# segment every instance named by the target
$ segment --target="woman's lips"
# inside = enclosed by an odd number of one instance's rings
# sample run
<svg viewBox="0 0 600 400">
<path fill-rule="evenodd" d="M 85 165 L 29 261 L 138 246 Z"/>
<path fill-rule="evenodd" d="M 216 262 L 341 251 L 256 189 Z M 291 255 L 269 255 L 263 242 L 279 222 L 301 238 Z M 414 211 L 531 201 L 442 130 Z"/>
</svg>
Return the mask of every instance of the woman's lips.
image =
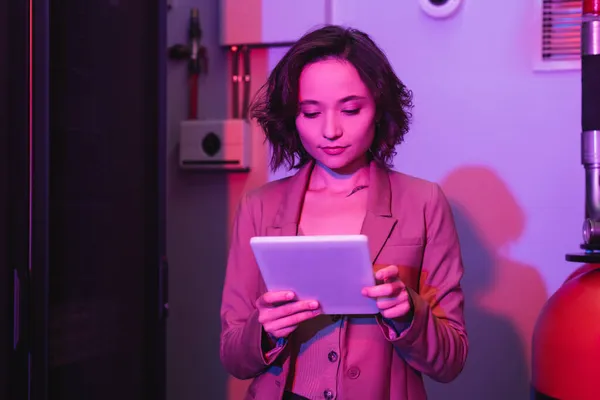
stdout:
<svg viewBox="0 0 600 400">
<path fill-rule="evenodd" d="M 343 153 L 349 146 L 330 146 L 326 147 L 323 147 L 321 148 L 326 154 L 331 155 L 338 155 Z"/>
</svg>

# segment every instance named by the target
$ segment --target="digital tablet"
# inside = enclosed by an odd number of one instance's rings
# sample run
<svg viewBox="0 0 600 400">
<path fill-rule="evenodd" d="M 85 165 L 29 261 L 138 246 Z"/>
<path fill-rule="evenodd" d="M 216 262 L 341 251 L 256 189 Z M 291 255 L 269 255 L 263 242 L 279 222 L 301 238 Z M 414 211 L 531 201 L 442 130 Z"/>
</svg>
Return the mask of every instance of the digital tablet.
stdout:
<svg viewBox="0 0 600 400">
<path fill-rule="evenodd" d="M 298 300 L 318 300 L 324 314 L 356 315 L 361 314 L 375 314 L 379 312 L 375 300 L 365 297 L 361 292 L 363 288 L 375 284 L 373 268 L 371 263 L 367 237 L 363 235 L 330 235 L 325 236 L 289 236 L 251 237 L 250 244 L 268 291 L 276 291 L 289 290 L 294 292 Z"/>
</svg>

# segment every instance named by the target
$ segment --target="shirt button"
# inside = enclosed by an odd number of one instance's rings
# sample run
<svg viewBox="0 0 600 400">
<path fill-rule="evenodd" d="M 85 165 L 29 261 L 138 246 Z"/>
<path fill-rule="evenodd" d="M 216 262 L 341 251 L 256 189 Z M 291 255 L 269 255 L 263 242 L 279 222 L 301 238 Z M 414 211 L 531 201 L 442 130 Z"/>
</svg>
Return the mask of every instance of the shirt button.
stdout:
<svg viewBox="0 0 600 400">
<path fill-rule="evenodd" d="M 323 394 L 325 399 L 328 400 L 332 400 L 334 397 L 334 395 L 332 391 L 330 390 L 325 390 Z"/>
<path fill-rule="evenodd" d="M 338 354 L 334 351 L 330 351 L 328 354 L 328 360 L 331 362 L 336 362 L 338 359 Z"/>
<path fill-rule="evenodd" d="M 360 370 L 356 367 L 351 367 L 347 372 L 348 377 L 351 379 L 356 379 L 358 378 L 360 374 Z"/>
</svg>

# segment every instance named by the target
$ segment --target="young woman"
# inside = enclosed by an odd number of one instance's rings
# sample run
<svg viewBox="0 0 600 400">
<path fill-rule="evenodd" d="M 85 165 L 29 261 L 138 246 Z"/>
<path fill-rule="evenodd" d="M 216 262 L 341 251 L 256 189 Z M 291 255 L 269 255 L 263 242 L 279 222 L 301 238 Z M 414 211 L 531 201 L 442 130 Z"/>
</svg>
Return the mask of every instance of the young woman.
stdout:
<svg viewBox="0 0 600 400">
<path fill-rule="evenodd" d="M 327 26 L 304 36 L 290 49 L 275 68 L 252 107 L 252 115 L 261 125 L 272 148 L 272 165 L 274 169 L 286 164 L 298 169 L 296 175 L 270 183 L 246 195 L 239 208 L 233 232 L 222 301 L 221 359 L 229 373 L 240 379 L 254 379 L 245 398 L 262 400 L 299 399 L 426 400 L 422 374 L 441 382 L 450 382 L 461 372 L 467 355 L 468 344 L 463 312 L 463 293 L 460 286 L 463 270 L 459 244 L 450 207 L 439 185 L 390 170 L 396 146 L 401 143 L 408 129 L 412 104 L 411 94 L 395 74 L 385 55 L 365 33 L 336 26 Z M 252 236 L 350 234 L 360 234 L 368 236 L 377 285 L 363 289 L 363 295 L 376 299 L 380 312 L 376 317 L 323 316 L 316 301 L 296 301 L 292 292 L 267 292 L 249 244 Z"/>
</svg>

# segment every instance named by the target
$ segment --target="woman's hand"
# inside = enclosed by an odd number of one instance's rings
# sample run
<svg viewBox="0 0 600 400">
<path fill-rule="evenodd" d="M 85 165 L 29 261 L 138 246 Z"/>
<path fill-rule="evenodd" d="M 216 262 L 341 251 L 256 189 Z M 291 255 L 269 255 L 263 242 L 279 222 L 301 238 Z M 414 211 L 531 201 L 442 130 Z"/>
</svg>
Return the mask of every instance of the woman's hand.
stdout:
<svg viewBox="0 0 600 400">
<path fill-rule="evenodd" d="M 411 315 L 413 306 L 407 288 L 398 276 L 398 267 L 393 265 L 383 268 L 376 272 L 375 276 L 378 281 L 383 282 L 375 286 L 363 288 L 362 294 L 366 296 L 377 300 L 377 305 L 382 316 L 389 319 L 402 318 Z"/>
<path fill-rule="evenodd" d="M 320 314 L 319 303 L 316 301 L 294 301 L 296 295 L 292 292 L 283 291 L 279 292 L 268 292 L 262 295 L 256 302 L 256 306 L 259 312 L 258 322 L 263 325 L 264 331 L 272 337 L 277 339 L 286 337 L 292 333 L 298 326 L 302 322 L 310 319 Z"/>
</svg>

